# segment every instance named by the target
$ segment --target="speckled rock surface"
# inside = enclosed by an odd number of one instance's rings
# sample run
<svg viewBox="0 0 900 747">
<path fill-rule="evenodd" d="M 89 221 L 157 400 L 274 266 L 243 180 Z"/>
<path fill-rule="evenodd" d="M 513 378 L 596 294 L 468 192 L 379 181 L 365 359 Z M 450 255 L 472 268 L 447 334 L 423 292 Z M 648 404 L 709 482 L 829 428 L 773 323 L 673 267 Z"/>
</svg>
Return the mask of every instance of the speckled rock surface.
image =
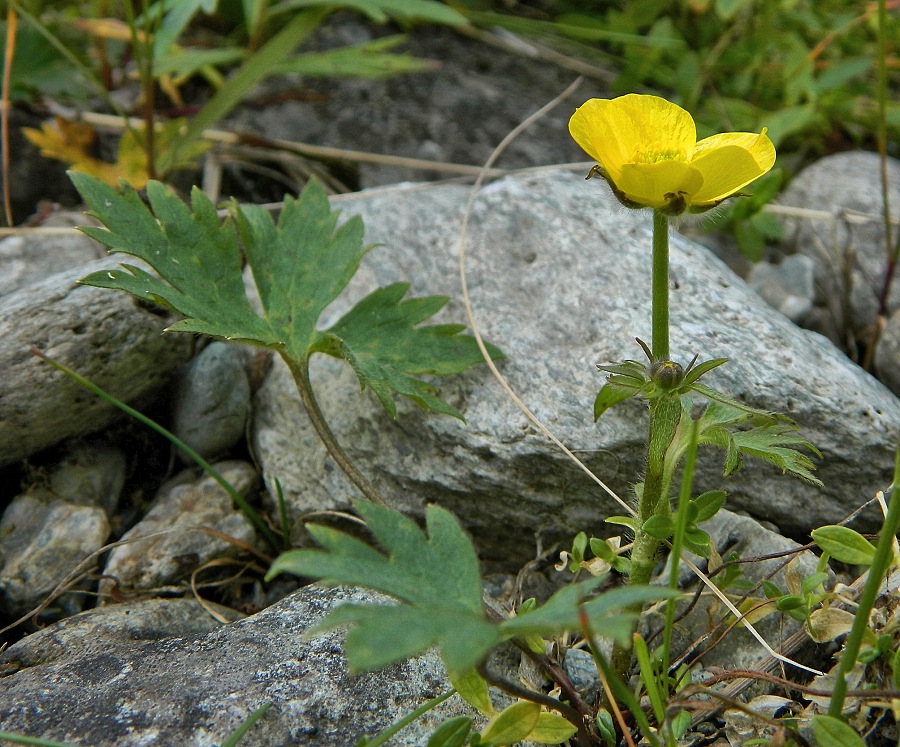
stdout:
<svg viewBox="0 0 900 747">
<path fill-rule="evenodd" d="M 244 435 L 250 404 L 250 386 L 245 368 L 246 350 L 237 345 L 214 340 L 196 355 L 179 381 L 176 392 L 172 432 L 207 460 L 219 457 L 237 444 Z M 187 456 L 179 452 L 182 461 L 190 462 Z"/>
<path fill-rule="evenodd" d="M 25 233 L 0 240 L 0 265 L 3 269 L 0 279 L 0 297 L 69 267 L 84 264 L 106 256 L 106 249 L 85 234 L 64 230 L 91 223 L 81 212 L 60 212 L 51 214 L 41 223 L 43 229 L 58 229 L 60 232 Z"/>
<path fill-rule="evenodd" d="M 78 504 L 57 496 L 45 488 L 37 487 L 16 497 L 5 510 L 0 525 L 0 612 L 14 617 L 26 613 L 39 604 L 87 557 L 102 546 L 110 535 L 110 523 L 105 511 L 99 506 Z M 70 613 L 80 611 L 84 598 L 76 596 L 62 601 Z"/>
<path fill-rule="evenodd" d="M 580 173 L 503 180 L 489 186 L 478 198 L 471 222 L 468 273 L 475 313 L 485 335 L 509 356 L 500 366 L 513 387 L 544 422 L 623 496 L 642 470 L 646 422 L 644 404 L 630 401 L 594 424 L 590 407 L 602 381 L 595 364 L 641 356 L 633 337 L 650 338 L 650 216 L 618 208 L 600 183 L 585 183 Z M 719 456 L 709 452 L 698 471 L 698 487 L 727 487 L 730 508 L 743 509 L 800 536 L 815 525 L 838 520 L 889 482 L 900 406 L 888 389 L 853 364 L 824 337 L 799 329 L 767 305 L 705 249 L 675 235 L 671 241 L 672 351 L 677 359 L 729 357 L 733 360 L 706 381 L 753 405 L 788 413 L 825 455 L 818 472 L 826 487 L 814 488 L 763 464 L 748 463 L 742 475 L 723 481 Z M 474 534 L 487 558 L 517 562 L 531 557 L 536 531 L 548 542 L 599 526 L 604 516 L 622 511 L 528 424 L 484 368 L 440 383 L 444 394 L 468 422 L 421 413 L 415 406 L 402 404 L 399 420 L 392 423 L 343 363 L 314 358 L 314 385 L 331 426 L 351 455 L 397 507 L 417 514 L 426 501 L 437 501 L 454 511 Z M 335 315 L 379 284 L 409 278 L 413 294 L 444 293 L 453 298 L 442 321 L 463 320 L 454 244 L 468 189 L 452 186 L 389 190 L 340 202 L 348 212 L 364 217 L 368 240 L 386 245 L 369 254 L 349 293 L 330 310 Z M 277 363 L 257 395 L 253 439 L 271 495 L 279 478 L 294 518 L 305 511 L 346 505 L 354 490 L 324 452 L 301 410 L 287 369 Z M 871 527 L 879 519 L 874 511 L 866 515 Z"/>
<path fill-rule="evenodd" d="M 219 745 L 264 703 L 271 703 L 270 711 L 241 739 L 241 747 L 277 747 L 307 743 L 319 747 L 349 747 L 364 735 L 381 731 L 417 705 L 447 690 L 440 660 L 430 654 L 373 674 L 350 675 L 341 654 L 342 633 L 334 631 L 307 638 L 303 634 L 337 603 L 372 600 L 369 595 L 344 589 L 328 590 L 309 586 L 258 614 L 206 632 L 196 609 L 185 615 L 195 623 L 172 623 L 172 615 L 185 616 L 177 610 L 167 617 L 161 600 L 153 613 L 157 619 L 130 624 L 127 605 L 117 605 L 119 618 L 94 624 L 91 614 L 80 616 L 23 640 L 0 655 L 0 713 L 0 730 L 93 747 L 134 747 L 154 744 L 211 747 Z M 452 698 L 417 725 L 403 731 L 391 742 L 398 747 L 421 747 L 440 718 L 463 712 L 458 700 Z"/>
</svg>

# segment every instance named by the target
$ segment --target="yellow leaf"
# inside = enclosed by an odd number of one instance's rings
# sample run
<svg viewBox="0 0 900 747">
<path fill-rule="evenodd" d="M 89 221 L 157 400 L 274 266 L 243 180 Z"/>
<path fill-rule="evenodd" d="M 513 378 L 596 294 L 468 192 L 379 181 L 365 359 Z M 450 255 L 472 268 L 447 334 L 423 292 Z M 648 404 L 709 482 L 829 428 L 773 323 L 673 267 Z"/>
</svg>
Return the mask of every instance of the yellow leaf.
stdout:
<svg viewBox="0 0 900 747">
<path fill-rule="evenodd" d="M 146 152 L 133 131 L 127 131 L 119 141 L 117 163 L 111 164 L 93 156 L 91 151 L 96 141 L 96 132 L 89 124 L 57 117 L 52 121 L 44 122 L 39 130 L 23 127 L 23 135 L 40 150 L 41 155 L 68 164 L 72 170 L 92 175 L 114 187 L 122 178 L 136 189 L 143 189 L 148 181 Z"/>
<path fill-rule="evenodd" d="M 831 641 L 840 636 L 850 632 L 855 616 L 848 611 L 835 608 L 821 608 L 812 612 L 808 621 L 808 632 L 813 641 L 820 643 Z"/>
<path fill-rule="evenodd" d="M 128 42 L 132 41 L 132 32 L 130 28 L 125 22 L 112 18 L 98 18 L 96 19 L 77 19 L 72 22 L 73 26 L 97 38 Z M 138 37 L 142 42 L 144 39 L 144 32 L 137 30 Z"/>
</svg>

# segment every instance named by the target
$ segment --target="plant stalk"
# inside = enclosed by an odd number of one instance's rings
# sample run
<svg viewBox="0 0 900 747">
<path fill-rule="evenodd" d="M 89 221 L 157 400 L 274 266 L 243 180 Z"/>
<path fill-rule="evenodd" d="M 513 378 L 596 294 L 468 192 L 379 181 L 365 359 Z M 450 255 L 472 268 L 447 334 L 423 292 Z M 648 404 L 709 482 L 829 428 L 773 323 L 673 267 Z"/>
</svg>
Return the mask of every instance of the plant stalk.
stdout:
<svg viewBox="0 0 900 747">
<path fill-rule="evenodd" d="M 847 676 L 855 666 L 864 635 L 868 626 L 870 614 L 876 601 L 881 584 L 893 560 L 893 543 L 900 528 L 900 445 L 898 445 L 895 460 L 894 480 L 888 506 L 888 511 L 884 521 L 865 585 L 859 600 L 859 604 L 851 630 L 846 640 L 829 707 L 828 716 L 841 719 L 847 691 Z"/>
<path fill-rule="evenodd" d="M 654 361 L 669 360 L 669 258 L 668 217 L 659 211 L 654 211 L 653 218 L 652 296 L 652 352 Z"/>
<path fill-rule="evenodd" d="M 650 400 L 650 407 L 647 466 L 643 487 L 639 496 L 636 529 L 631 554 L 630 585 L 646 584 L 650 581 L 661 542 L 642 530 L 645 521 L 658 514 L 665 515 L 670 514 L 669 488 L 666 470 L 666 453 L 675 435 L 681 416 L 681 405 L 677 395 L 665 393 Z M 668 217 L 657 211 L 653 220 L 652 297 L 652 356 L 654 361 L 669 360 L 669 338 Z M 612 669 L 626 682 L 631 660 L 631 650 L 615 645 L 612 657 Z M 641 613 L 637 607 L 634 612 Z"/>
<path fill-rule="evenodd" d="M 292 374 L 305 410 L 314 428 L 330 455 L 345 474 L 368 500 L 387 507 L 387 503 L 370 481 L 362 474 L 340 445 L 330 428 L 318 404 L 313 391 L 309 375 L 309 359 L 307 355 L 300 363 L 294 360 L 288 355 L 282 352 L 282 357 Z"/>
<path fill-rule="evenodd" d="M 669 480 L 666 474 L 666 453 L 675 435 L 681 415 L 681 405 L 677 396 L 667 394 L 651 400 L 647 466 L 643 488 L 639 497 L 636 520 L 637 524 L 630 557 L 631 567 L 628 583 L 632 585 L 645 585 L 649 583 L 654 569 L 661 541 L 643 531 L 643 524 L 654 515 L 668 515 L 671 511 L 669 497 Z M 631 650 L 622 648 L 618 644 L 613 648 L 612 667 L 618 676 L 627 681 L 627 674 L 631 661 Z M 641 610 L 639 606 L 630 611 L 639 614 Z"/>
</svg>

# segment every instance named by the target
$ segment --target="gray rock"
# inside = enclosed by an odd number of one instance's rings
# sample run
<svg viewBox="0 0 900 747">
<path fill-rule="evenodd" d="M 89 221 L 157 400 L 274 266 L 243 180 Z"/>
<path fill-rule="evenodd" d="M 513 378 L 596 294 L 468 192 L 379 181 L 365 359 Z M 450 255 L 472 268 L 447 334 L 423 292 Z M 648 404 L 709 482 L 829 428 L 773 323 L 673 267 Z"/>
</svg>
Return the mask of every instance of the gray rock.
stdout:
<svg viewBox="0 0 900 747">
<path fill-rule="evenodd" d="M 601 688 L 601 682 L 596 664 L 592 654 L 587 650 L 570 648 L 566 651 L 563 664 L 565 673 L 579 692 L 591 702 L 595 700 Z"/>
<path fill-rule="evenodd" d="M 337 603 L 373 601 L 373 596 L 356 591 L 307 587 L 255 616 L 203 633 L 195 629 L 178 630 L 175 637 L 163 637 L 152 622 L 121 630 L 102 619 L 95 628 L 92 612 L 41 633 L 33 644 L 30 636 L 0 654 L 0 668 L 19 668 L 0 680 L 0 730 L 100 747 L 127 747 L 152 744 L 208 747 L 220 744 L 264 703 L 272 703 L 270 711 L 241 739 L 241 747 L 271 747 L 304 743 L 318 747 L 347 747 L 366 734 L 379 732 L 420 704 L 448 689 L 440 660 L 433 653 L 371 674 L 350 675 L 340 654 L 343 634 L 333 631 L 309 637 L 303 635 Z M 454 697 L 391 740 L 398 747 L 421 747 L 440 719 L 471 711 Z M 122 616 L 130 614 L 131 606 L 116 606 Z"/>
<path fill-rule="evenodd" d="M 823 158 L 799 173 L 780 197 L 779 204 L 825 214 L 785 219 L 785 241 L 815 261 L 817 304 L 823 308 L 820 331 L 843 344 L 848 338 L 848 334 L 870 335 L 875 322 L 887 264 L 887 252 L 883 219 L 879 155 L 871 152 L 845 152 Z M 888 159 L 891 205 L 900 205 L 900 161 Z M 888 300 L 889 312 L 900 308 L 900 283 L 894 282 Z"/>
<path fill-rule="evenodd" d="M 28 352 L 34 347 L 89 379 L 114 396 L 134 405 L 147 401 L 166 385 L 177 368 L 188 361 L 193 343 L 188 335 L 162 335 L 167 320 L 158 309 L 142 305 L 125 293 L 75 285 L 75 281 L 93 271 L 110 268 L 116 263 L 109 258 L 61 272 L 0 299 L 0 369 L 5 373 L 0 381 L 0 466 L 11 464 L 67 438 L 97 432 L 122 416 L 119 411 Z"/>
<path fill-rule="evenodd" d="M 896 394 L 900 394 L 900 309 L 887 320 L 876 347 L 874 359 L 878 377 L 888 388 Z"/>
<path fill-rule="evenodd" d="M 49 480 L 51 490 L 56 496 L 77 504 L 101 506 L 108 515 L 112 515 L 117 508 L 126 477 L 126 458 L 123 452 L 111 446 L 87 443 L 77 443 L 70 448 L 59 464 L 54 467 Z"/>
<path fill-rule="evenodd" d="M 66 212 L 53 214 L 43 221 L 39 231 L 26 232 L 3 239 L 0 243 L 0 267 L 4 268 L 0 280 L 0 297 L 71 267 L 77 267 L 105 256 L 106 250 L 97 242 L 75 229 L 76 226 L 86 225 L 89 221 L 82 213 Z M 55 228 L 58 232 L 45 230 Z"/>
<path fill-rule="evenodd" d="M 801 324 L 812 308 L 815 295 L 814 282 L 815 262 L 803 253 L 786 256 L 777 266 L 766 262 L 760 262 L 753 266 L 748 279 L 749 285 L 771 306 L 782 313 L 795 323 Z"/>
<path fill-rule="evenodd" d="M 222 456 L 243 437 L 250 404 L 250 387 L 244 364 L 244 351 L 236 345 L 214 341 L 201 351 L 186 369 L 178 385 L 173 416 L 173 433 L 205 458 L 210 459 Z M 179 452 L 180 459 L 188 462 L 187 456 Z"/>
<path fill-rule="evenodd" d="M 209 475 L 184 482 L 186 475 L 170 482 L 159 491 L 152 506 L 143 519 L 121 538 L 128 542 L 111 550 L 104 572 L 105 576 L 115 577 L 120 587 L 127 592 L 148 590 L 185 580 L 198 567 L 215 558 L 233 555 L 240 550 L 234 545 L 204 532 L 206 527 L 245 543 L 254 543 L 255 531 L 244 515 L 234 507 L 232 500 L 218 483 Z M 243 462 L 221 462 L 213 466 L 242 497 L 248 497 L 259 480 L 253 467 Z M 109 589 L 109 581 L 103 581 L 101 593 Z"/>
<path fill-rule="evenodd" d="M 100 656 L 112 645 L 122 646 L 173 637 L 197 637 L 220 628 L 222 624 L 210 614 L 210 609 L 223 619 L 232 622 L 245 617 L 233 609 L 207 601 L 202 604 L 194 599 L 153 599 L 144 601 L 103 606 L 74 615 L 36 632 L 9 646 L 3 662 L 8 670 L 19 670 L 71 657 L 75 650 L 86 656 Z"/>
<path fill-rule="evenodd" d="M 81 443 L 72 446 L 58 464 L 52 468 L 46 480 L 46 487 L 37 485 L 11 501 L 0 521 L 0 587 L 4 601 L 0 603 L 9 613 L 20 614 L 35 607 L 86 559 L 106 542 L 111 530 L 108 518 L 116 510 L 125 480 L 125 457 L 118 449 L 101 444 Z M 63 594 L 57 603 L 70 613 L 79 612 L 84 606 L 84 594 Z"/>
<path fill-rule="evenodd" d="M 499 141 L 528 115 L 561 93 L 572 81 L 576 74 L 543 60 L 506 52 L 450 29 L 422 26 L 409 35 L 409 52 L 432 60 L 439 49 L 440 67 L 431 71 L 379 80 L 356 78 L 306 79 L 303 85 L 316 93 L 302 101 L 279 93 L 296 91 L 296 77 L 267 80 L 261 84 L 262 95 L 273 101 L 264 108 L 244 105 L 229 116 L 229 127 L 242 131 L 263 132 L 270 137 L 385 155 L 428 159 L 440 164 L 455 163 L 480 167 Z M 496 166 L 511 168 L 588 160 L 575 143 L 564 134 L 573 107 L 560 106 L 538 121 L 512 143 Z M 372 159 L 344 165 L 348 184 L 364 187 L 447 176 L 447 172 L 433 171 Z M 318 35 L 324 49 L 375 38 L 380 32 L 370 25 L 345 18 L 340 23 L 326 24 Z M 605 93 L 583 85 L 578 95 L 585 99 Z"/>
<path fill-rule="evenodd" d="M 593 424 L 591 406 L 602 381 L 595 364 L 642 356 L 632 338 L 650 339 L 650 215 L 618 208 L 601 184 L 585 183 L 581 175 L 505 179 L 486 188 L 477 200 L 471 224 L 468 275 L 475 312 L 486 338 L 499 345 L 509 357 L 500 366 L 516 392 L 556 434 L 624 498 L 643 468 L 646 431 L 646 405 L 630 401 Z M 697 488 L 724 487 L 730 491 L 729 506 L 776 523 L 784 532 L 800 535 L 815 526 L 840 519 L 890 481 L 900 405 L 885 387 L 855 366 L 824 337 L 801 330 L 772 309 L 704 249 L 675 235 L 671 243 L 672 349 L 676 359 L 731 357 L 731 362 L 708 377 L 708 383 L 751 404 L 787 413 L 825 454 L 818 473 L 826 487 L 817 489 L 752 460 L 733 479 L 723 480 L 720 454 L 709 452 L 698 467 Z M 313 359 L 313 384 L 334 432 L 353 458 L 396 507 L 418 514 L 426 501 L 437 501 L 456 513 L 475 536 L 486 559 L 511 564 L 532 558 L 535 532 L 548 544 L 598 526 L 605 516 L 624 512 L 527 423 L 484 368 L 439 382 L 446 399 L 463 412 L 467 423 L 424 413 L 402 402 L 398 421 L 392 423 L 345 364 L 320 356 Z M 411 279 L 414 294 L 444 293 L 453 298 L 441 321 L 462 321 L 454 244 L 468 189 L 454 186 L 400 188 L 346 201 L 347 211 L 364 216 L 368 241 L 386 244 L 369 254 L 348 292 L 333 308 L 329 320 L 378 285 L 401 279 Z M 280 479 L 293 519 L 308 511 L 346 506 L 356 492 L 324 452 L 301 409 L 290 375 L 280 362 L 273 366 L 256 399 L 253 440 L 271 496 Z M 862 526 L 880 525 L 875 510 L 867 514 Z"/>
<path fill-rule="evenodd" d="M 18 616 L 36 607 L 90 555 L 104 544 L 110 532 L 110 525 L 104 510 L 97 506 L 76 504 L 56 497 L 45 489 L 38 487 L 16 497 L 6 509 L 0 522 L 0 610 L 11 616 Z M 82 598 L 76 595 L 66 595 L 58 601 L 69 613 L 81 611 Z"/>
</svg>

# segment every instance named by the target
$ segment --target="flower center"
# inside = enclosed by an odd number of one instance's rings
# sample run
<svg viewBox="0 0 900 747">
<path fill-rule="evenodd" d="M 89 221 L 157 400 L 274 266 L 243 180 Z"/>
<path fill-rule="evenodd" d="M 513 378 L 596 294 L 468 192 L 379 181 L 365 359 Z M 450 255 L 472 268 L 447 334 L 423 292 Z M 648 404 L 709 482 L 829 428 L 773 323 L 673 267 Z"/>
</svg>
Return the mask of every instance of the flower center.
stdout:
<svg viewBox="0 0 900 747">
<path fill-rule="evenodd" d="M 686 161 L 685 155 L 680 148 L 666 147 L 661 144 L 657 143 L 648 147 L 642 148 L 636 151 L 632 159 L 632 163 L 643 164 L 652 164 L 664 161 Z"/>
</svg>

